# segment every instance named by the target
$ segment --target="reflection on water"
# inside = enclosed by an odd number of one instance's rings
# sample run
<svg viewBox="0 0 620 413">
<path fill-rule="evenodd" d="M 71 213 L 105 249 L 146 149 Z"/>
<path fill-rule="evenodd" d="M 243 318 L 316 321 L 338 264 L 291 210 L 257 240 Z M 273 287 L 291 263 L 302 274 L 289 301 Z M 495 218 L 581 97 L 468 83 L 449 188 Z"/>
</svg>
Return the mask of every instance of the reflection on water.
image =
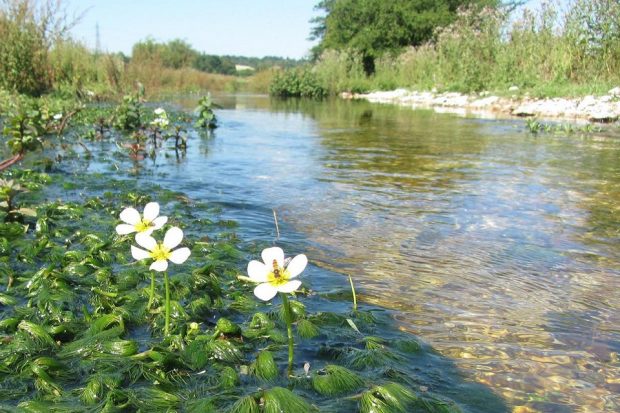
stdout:
<svg viewBox="0 0 620 413">
<path fill-rule="evenodd" d="M 490 386 L 521 412 L 620 411 L 620 187 L 620 136 L 530 136 L 520 121 L 488 121 L 354 102 L 270 102 L 267 98 L 236 98 L 218 100 L 229 108 L 218 112 L 222 124 L 213 138 L 201 140 L 200 150 L 190 147 L 186 160 L 160 178 L 197 197 L 231 206 L 251 238 L 266 240 L 273 236 L 272 208 L 276 209 L 290 235 L 282 241 L 306 245 L 315 264 L 353 276 L 365 301 L 400 310 L 397 317 L 401 327 L 421 336 L 473 378 Z"/>
</svg>

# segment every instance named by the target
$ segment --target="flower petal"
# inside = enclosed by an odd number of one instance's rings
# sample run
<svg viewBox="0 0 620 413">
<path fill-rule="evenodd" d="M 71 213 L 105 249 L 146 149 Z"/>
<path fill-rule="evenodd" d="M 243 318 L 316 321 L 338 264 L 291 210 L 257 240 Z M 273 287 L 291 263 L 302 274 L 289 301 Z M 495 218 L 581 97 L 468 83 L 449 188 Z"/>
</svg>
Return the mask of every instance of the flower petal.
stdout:
<svg viewBox="0 0 620 413">
<path fill-rule="evenodd" d="M 284 253 L 282 249 L 278 247 L 270 247 L 272 248 L 267 248 L 262 251 L 262 257 L 263 261 L 267 266 L 271 267 L 274 259 L 275 259 L 280 267 L 284 267 Z"/>
<path fill-rule="evenodd" d="M 277 293 L 277 291 L 275 287 L 274 287 L 268 283 L 262 283 L 264 284 L 259 284 L 254 290 L 254 294 L 260 299 L 264 301 L 268 301 L 272 299 Z"/>
<path fill-rule="evenodd" d="M 125 208 L 120 214 L 120 219 L 124 222 L 131 225 L 135 225 L 141 222 L 141 217 L 139 213 L 136 209 L 129 207 L 130 208 Z"/>
<path fill-rule="evenodd" d="M 137 233 L 135 239 L 138 244 L 139 245 L 149 251 L 153 251 L 156 248 L 157 244 L 156 240 L 152 237 L 150 235 L 148 232 Z"/>
<path fill-rule="evenodd" d="M 135 226 L 127 224 L 120 224 L 116 226 L 116 232 L 120 235 L 126 235 L 133 232 L 136 232 Z"/>
<path fill-rule="evenodd" d="M 289 293 L 290 293 L 297 290 L 301 285 L 301 281 L 297 280 L 294 280 L 275 288 L 277 288 L 278 292 Z"/>
<path fill-rule="evenodd" d="M 176 264 L 181 264 L 187 260 L 191 253 L 190 249 L 186 247 L 182 248 L 172 251 L 170 256 L 169 259 L 170 261 Z"/>
<path fill-rule="evenodd" d="M 168 219 L 168 217 L 166 216 L 159 216 L 153 220 L 151 224 L 152 224 L 151 230 L 156 230 L 160 229 L 167 223 Z"/>
<path fill-rule="evenodd" d="M 253 282 L 257 282 L 261 283 L 267 281 L 267 276 L 271 269 L 263 263 L 257 260 L 253 260 L 248 263 L 247 272 L 250 278 Z"/>
<path fill-rule="evenodd" d="M 163 260 L 159 260 L 155 261 L 150 265 L 149 269 L 154 271 L 163 272 L 167 270 L 168 266 L 168 261 L 164 259 Z"/>
<path fill-rule="evenodd" d="M 180 244 L 183 238 L 183 233 L 181 229 L 177 227 L 171 227 L 166 233 L 164 237 L 163 244 L 166 248 L 170 249 L 174 248 Z"/>
<path fill-rule="evenodd" d="M 150 254 L 149 252 L 136 247 L 132 245 L 131 248 L 131 253 L 133 258 L 137 260 L 142 260 L 148 258 L 150 258 Z"/>
<path fill-rule="evenodd" d="M 290 278 L 293 278 L 300 274 L 305 268 L 308 262 L 307 258 L 303 253 L 294 257 L 291 261 L 286 269 Z"/>
<path fill-rule="evenodd" d="M 156 202 L 150 202 L 144 206 L 144 211 L 143 215 L 145 220 L 149 221 L 153 221 L 159 214 L 159 204 Z"/>
</svg>

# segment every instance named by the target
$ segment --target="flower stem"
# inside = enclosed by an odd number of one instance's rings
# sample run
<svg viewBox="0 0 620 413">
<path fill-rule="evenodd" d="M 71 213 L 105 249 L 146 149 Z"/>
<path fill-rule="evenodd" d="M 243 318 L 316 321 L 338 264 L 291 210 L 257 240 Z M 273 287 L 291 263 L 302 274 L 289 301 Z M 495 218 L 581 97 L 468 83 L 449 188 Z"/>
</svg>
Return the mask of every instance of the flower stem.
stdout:
<svg viewBox="0 0 620 413">
<path fill-rule="evenodd" d="M 352 292 L 353 300 L 353 310 L 354 312 L 357 311 L 357 301 L 355 288 L 353 282 L 352 278 L 349 274 L 349 280 Z"/>
<path fill-rule="evenodd" d="M 147 309 L 150 309 L 154 299 L 155 281 L 155 273 L 153 272 L 151 272 L 151 282 L 149 294 L 149 300 L 147 305 Z"/>
<path fill-rule="evenodd" d="M 170 314 L 170 300 L 169 281 L 167 272 L 164 272 L 165 295 L 165 322 L 164 333 L 166 336 L 169 334 Z"/>
<path fill-rule="evenodd" d="M 292 330 L 293 315 L 287 295 L 284 293 L 280 293 L 285 314 L 285 320 L 287 328 L 288 344 L 288 375 L 291 376 L 292 372 L 294 353 L 294 340 Z"/>
</svg>

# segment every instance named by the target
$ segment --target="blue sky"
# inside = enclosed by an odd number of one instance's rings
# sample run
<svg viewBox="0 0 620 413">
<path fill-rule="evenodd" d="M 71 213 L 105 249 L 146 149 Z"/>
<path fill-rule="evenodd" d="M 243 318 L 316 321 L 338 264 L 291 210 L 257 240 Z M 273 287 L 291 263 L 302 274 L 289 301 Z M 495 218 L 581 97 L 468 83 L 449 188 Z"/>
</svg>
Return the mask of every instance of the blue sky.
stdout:
<svg viewBox="0 0 620 413">
<path fill-rule="evenodd" d="M 177 38 L 186 40 L 198 50 L 211 54 L 228 54 L 261 57 L 267 55 L 300 58 L 307 54 L 313 43 L 306 40 L 311 26 L 309 19 L 318 14 L 312 9 L 319 0 L 179 0 L 173 1 L 151 0 L 70 0 L 65 2 L 71 14 L 84 12 L 83 17 L 71 32 L 75 37 L 94 49 L 96 41 L 96 24 L 99 28 L 102 50 L 113 52 L 120 51 L 129 54 L 134 43 L 149 36 L 161 42 Z"/>
</svg>

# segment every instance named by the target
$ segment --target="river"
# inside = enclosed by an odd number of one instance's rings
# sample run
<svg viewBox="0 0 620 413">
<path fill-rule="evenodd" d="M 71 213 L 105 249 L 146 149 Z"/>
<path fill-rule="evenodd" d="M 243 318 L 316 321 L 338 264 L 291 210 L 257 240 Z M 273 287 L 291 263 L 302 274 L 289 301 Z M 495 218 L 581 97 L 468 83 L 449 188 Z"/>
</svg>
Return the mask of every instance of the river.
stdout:
<svg viewBox="0 0 620 413">
<path fill-rule="evenodd" d="M 221 126 L 209 137 L 192 134 L 185 158 L 158 157 L 155 163 L 158 183 L 224 207 L 224 214 L 240 222 L 245 240 L 274 239 L 273 210 L 278 215 L 282 243 L 306 252 L 314 266 L 327 270 L 340 286 L 345 275 L 352 275 L 362 301 L 393 309 L 399 328 L 421 337 L 470 378 L 489 387 L 518 412 L 583 412 L 620 411 L 620 143 L 618 129 L 584 136 L 578 133 L 532 135 L 521 120 L 488 120 L 358 102 L 277 102 L 261 96 L 220 96 L 214 99 L 224 107 L 216 112 Z M 330 288 L 329 276 L 313 286 L 318 290 Z M 192 99 L 178 103 L 191 107 Z"/>
</svg>

